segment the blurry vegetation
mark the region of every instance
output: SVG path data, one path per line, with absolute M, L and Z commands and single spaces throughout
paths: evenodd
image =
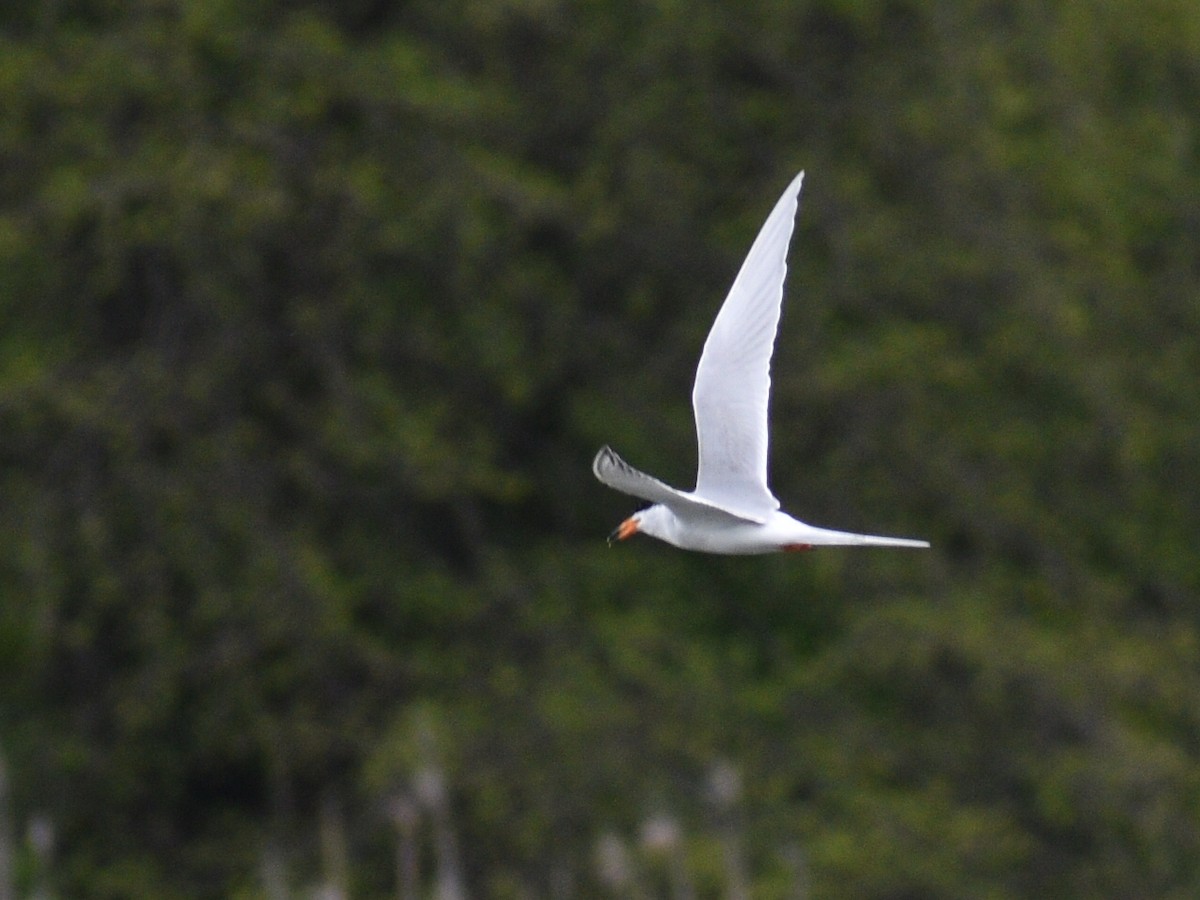
M 383 3 L 61 0 L 0 11 L 0 742 L 6 775 L 0 895 L 276 898 L 322 886 L 326 896 L 553 897 L 621 896 L 931 898 L 1194 896 L 1200 894 L 1200 613 L 1200 14 L 1193 0 L 1031 3 L 810 0 L 713 4 L 460 0 Z M 602 536 L 635 505 L 594 482 L 588 462 L 601 442 L 684 488 L 692 474 L 691 377 L 703 338 L 759 222 L 796 169 L 808 169 L 775 368 L 773 485 L 787 508 L 814 523 L 930 537 L 933 552 L 829 551 L 798 558 L 708 559 L 642 541 L 608 551 Z

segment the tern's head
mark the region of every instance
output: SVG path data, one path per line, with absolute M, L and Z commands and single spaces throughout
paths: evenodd
M 637 533 L 642 533 L 665 540 L 669 520 L 673 514 L 666 507 L 660 504 L 656 504 L 636 513 L 623 521 L 608 537 L 608 543 L 625 540 Z

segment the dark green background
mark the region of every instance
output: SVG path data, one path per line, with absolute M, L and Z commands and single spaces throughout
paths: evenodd
M 697 895 L 723 894 L 722 834 L 740 840 L 755 899 L 792 897 L 799 854 L 813 898 L 1197 897 L 1200 883 L 1200 12 L 1193 0 L 678 2 L 671 0 L 416 0 L 410 3 L 63 0 L 6 5 L 0 15 L 0 744 L 10 775 L 6 819 L 21 892 L 45 875 L 60 897 L 267 897 L 271 859 L 296 891 L 343 878 L 355 898 L 393 895 L 395 834 L 388 807 L 434 766 L 443 775 L 466 883 L 476 898 L 609 897 L 592 861 L 601 836 L 624 840 L 646 889 L 666 890 L 666 864 L 639 837 L 648 817 L 673 816 Z M 686 489 L 695 469 L 689 386 L 704 336 L 761 219 L 798 169 L 807 170 L 774 369 L 772 483 L 787 510 L 818 525 L 930 538 L 931 552 L 829 550 L 798 557 L 706 558 L 643 539 L 609 550 L 602 537 L 637 505 L 591 478 L 591 454 L 607 441 L 632 463 Z M 741 774 L 743 792 L 729 823 L 705 794 L 710 770 L 724 760 Z M 55 826 L 53 859 L 43 876 L 24 830 L 39 817 Z M 428 808 L 420 821 L 421 870 L 434 866 Z

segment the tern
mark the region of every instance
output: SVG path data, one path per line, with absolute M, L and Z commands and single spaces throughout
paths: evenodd
M 609 537 L 609 543 L 643 533 L 682 549 L 717 554 L 749 554 L 809 550 L 818 546 L 875 546 L 928 548 L 928 541 L 854 533 L 813 526 L 784 513 L 767 483 L 770 364 L 780 315 L 788 249 L 804 173 L 800 172 L 785 190 L 761 228 L 706 339 L 696 373 L 692 397 L 698 444 L 698 473 L 694 491 L 678 490 L 624 462 L 608 445 L 601 448 L 592 462 L 594 475 L 607 486 L 653 504 L 624 520 Z

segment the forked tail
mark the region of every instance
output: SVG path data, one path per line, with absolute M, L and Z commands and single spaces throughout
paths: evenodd
M 852 533 L 825 529 L 820 529 L 818 533 L 806 540 L 814 546 L 875 546 L 921 548 L 930 548 L 930 543 L 924 540 Z

